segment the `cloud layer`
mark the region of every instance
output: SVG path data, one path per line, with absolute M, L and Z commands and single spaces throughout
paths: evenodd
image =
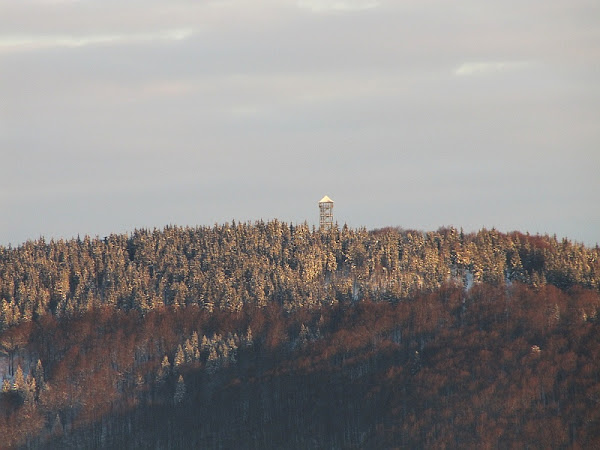
M 490 74 L 501 72 L 507 72 L 525 68 L 530 64 L 525 62 L 501 61 L 497 61 L 495 62 L 469 62 L 461 64 L 455 71 L 455 74 L 459 76 L 474 76 Z
M 0 52 L 15 52 L 53 48 L 58 47 L 75 48 L 88 46 L 101 45 L 144 44 L 160 41 L 179 41 L 187 39 L 193 35 L 194 31 L 190 29 L 173 29 L 148 33 L 120 34 L 72 35 L 25 35 L 5 36 L 0 39 Z
M 379 1 L 373 0 L 300 0 L 296 3 L 300 8 L 309 10 L 313 12 L 345 12 L 362 11 L 374 8 L 380 5 Z
M 593 244 L 599 240 L 600 217 L 594 196 L 600 189 L 595 168 L 600 167 L 599 88 L 600 33 L 598 7 L 583 0 L 550 0 L 541 8 L 530 2 L 478 2 L 474 0 L 453 4 L 445 1 L 303 0 L 116 1 L 26 1 L 0 3 L 0 143 L 3 174 L 0 180 L 0 244 L 16 244 L 39 235 L 65 237 L 81 234 L 103 234 L 171 223 L 192 224 L 277 217 L 283 220 L 317 222 L 317 201 L 326 193 L 336 201 L 335 218 L 352 226 L 396 225 L 425 229 L 451 224 L 470 230 L 481 226 L 555 233 Z

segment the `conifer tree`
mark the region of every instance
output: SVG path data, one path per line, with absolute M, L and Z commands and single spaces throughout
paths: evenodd
M 38 359 L 38 361 L 36 365 L 33 370 L 33 375 L 37 381 L 37 384 L 40 389 L 44 389 L 46 382 L 45 383 L 44 369 L 42 363 L 40 359 Z
M 0 331 L 9 327 L 12 323 L 12 312 L 9 304 L 6 299 L 2 299 L 2 301 L 0 304 Z
M 25 381 L 24 374 L 20 365 L 18 365 L 15 373 L 13 386 L 14 390 L 21 391 L 25 390 Z
M 308 327 L 303 323 L 300 330 L 299 337 L 299 343 L 302 347 L 303 346 L 308 343 L 310 337 L 310 333 Z
M 199 339 L 197 331 L 195 331 L 192 333 L 191 340 L 191 345 L 195 348 L 197 349 L 199 346 Z
M 171 368 L 171 364 L 169 360 L 167 355 L 165 355 L 161 363 L 161 370 L 162 370 L 168 375 L 170 371 Z
M 55 436 L 59 436 L 63 434 L 63 426 L 59 415 L 57 412 L 51 431 L 51 435 Z
M 191 339 L 186 339 L 184 346 L 185 363 L 189 363 L 193 362 L 194 358 L 194 348 L 190 340 Z
M 174 395 L 174 402 L 176 405 L 181 403 L 183 400 L 186 392 L 186 388 L 183 377 L 182 375 L 179 375 Z
M 249 327 L 248 327 L 246 335 L 244 339 L 244 346 L 249 347 L 253 345 L 253 340 L 252 329 Z
M 37 385 L 35 377 L 29 375 L 27 378 L 25 386 L 24 395 L 25 393 L 25 401 L 28 403 L 33 403 L 36 397 L 37 389 Z
M 191 348 L 193 353 L 192 356 L 192 361 L 198 361 L 200 358 L 199 340 L 198 333 L 194 331 L 190 340 Z
M 186 363 L 185 354 L 181 345 L 181 343 L 178 347 L 174 360 L 173 366 L 174 370 L 178 370 L 182 364 Z
M 219 356 L 216 349 L 212 347 L 209 352 L 209 353 L 206 364 L 206 369 L 209 373 L 213 373 L 217 370 L 219 363 Z
M 206 335 L 203 335 L 202 340 L 200 346 L 200 353 L 205 352 L 209 350 L 211 342 L 210 343 L 209 337 L 208 339 Z

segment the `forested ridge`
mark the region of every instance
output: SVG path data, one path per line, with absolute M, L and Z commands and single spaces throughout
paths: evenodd
M 99 238 L 28 242 L 16 248 L 0 247 L 0 436 L 5 447 L 298 448 L 583 448 L 600 447 L 600 347 L 597 314 L 600 303 L 600 249 L 552 237 L 484 230 L 468 234 L 451 227 L 428 232 L 390 228 L 376 230 L 337 228 L 322 231 L 306 226 L 272 221 L 183 228 L 173 226 Z

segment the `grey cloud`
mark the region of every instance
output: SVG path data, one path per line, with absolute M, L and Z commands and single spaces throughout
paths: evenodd
M 351 12 L 368 10 L 380 6 L 380 2 L 375 0 L 298 0 L 297 4 L 299 8 L 308 10 L 316 13 L 335 12 Z
M 73 35 L 23 35 L 7 36 L 0 40 L 0 52 L 19 52 L 58 47 L 74 48 L 98 45 L 106 45 L 110 46 L 117 45 L 142 43 L 154 41 L 180 41 L 188 38 L 195 33 L 192 29 L 181 28 L 177 29 L 166 30 L 150 33 L 123 34 L 115 33 L 111 34 Z

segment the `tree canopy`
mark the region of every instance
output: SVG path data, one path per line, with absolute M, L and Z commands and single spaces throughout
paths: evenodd
M 598 249 L 550 237 L 484 230 L 470 235 L 449 227 L 431 233 L 391 228 L 370 231 L 335 227 L 325 231 L 273 221 L 192 228 L 167 227 L 163 230 L 138 230 L 128 235 L 46 242 L 42 239 L 14 248 L 0 248 L 0 362 L 6 361 L 0 397 L 0 434 L 4 446 L 75 448 L 103 447 L 366 448 L 502 448 L 517 447 L 592 448 L 600 446 L 600 340 L 598 316 L 600 302 Z

